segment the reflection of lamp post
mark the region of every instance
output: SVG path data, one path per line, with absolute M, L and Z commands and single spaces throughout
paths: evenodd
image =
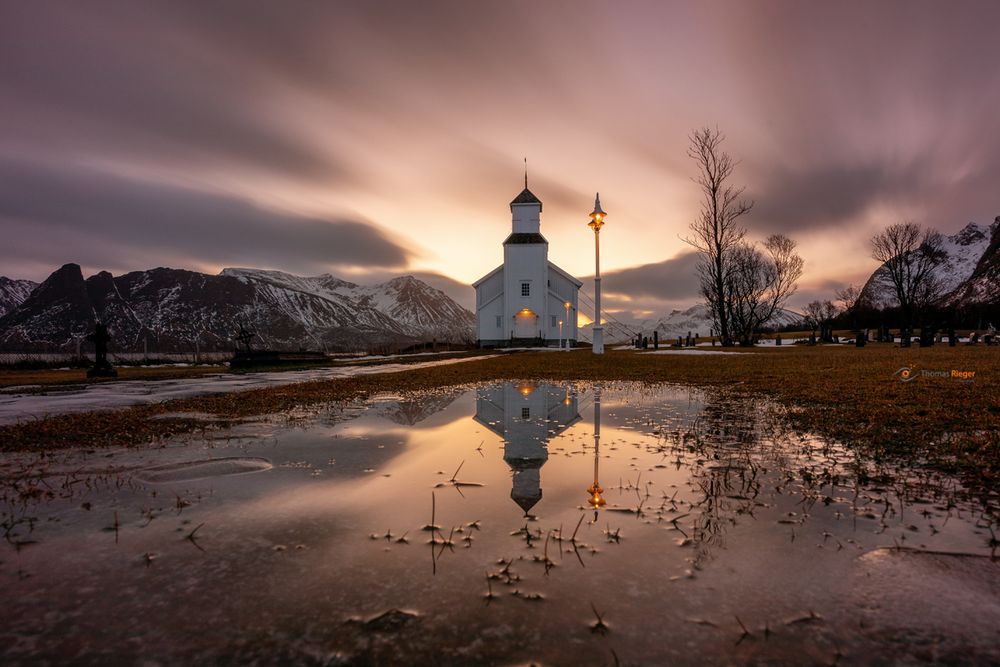
M 595 234 L 595 318 L 594 322 L 592 350 L 594 354 L 604 354 L 603 333 L 603 328 L 601 324 L 601 313 L 600 290 L 601 282 L 599 256 L 599 235 L 606 213 L 600 208 L 599 193 L 596 194 L 594 211 L 590 214 L 591 222 L 587 225 L 592 228 Z
M 570 317 L 569 319 L 571 305 L 572 305 L 570 301 L 566 301 L 564 304 L 566 311 L 566 316 L 565 320 L 567 328 L 566 343 L 565 348 L 567 351 L 570 349 L 569 336 L 569 329 Z
M 595 521 L 597 514 L 597 510 L 606 505 L 607 501 L 601 496 L 604 490 L 599 483 L 599 452 L 600 430 L 600 408 L 601 388 L 598 384 L 594 389 L 595 391 L 594 406 L 594 446 L 595 450 L 594 459 L 594 479 L 593 484 L 586 490 L 590 495 L 588 502 L 595 510 Z

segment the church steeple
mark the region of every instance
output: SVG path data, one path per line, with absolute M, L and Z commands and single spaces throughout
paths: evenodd
M 536 213 L 540 213 L 542 209 L 542 203 L 528 188 L 527 160 L 525 156 L 524 161 L 524 188 L 510 204 L 512 213 L 516 213 L 514 209 L 515 206 L 532 206 L 537 205 L 538 209 Z

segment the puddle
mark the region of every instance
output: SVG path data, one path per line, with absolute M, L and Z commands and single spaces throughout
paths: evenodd
M 40 459 L 25 455 L 0 456 L 0 580 L 5 600 L 0 616 L 0 653 L 5 664 L 134 662 L 454 665 L 527 663 L 598 665 L 741 663 L 791 664 L 961 662 L 1000 662 L 1000 563 L 994 559 L 997 508 L 974 501 L 952 477 L 864 462 L 836 443 L 787 431 L 779 408 L 763 401 L 726 399 L 687 388 L 522 382 L 491 384 L 404 396 L 385 396 L 361 405 L 318 409 L 220 429 L 154 449 L 59 453 Z

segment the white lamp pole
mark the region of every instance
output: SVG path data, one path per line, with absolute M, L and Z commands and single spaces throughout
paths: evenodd
M 594 211 L 590 214 L 591 222 L 587 225 L 592 228 L 595 234 L 595 318 L 593 330 L 593 339 L 592 350 L 594 354 L 604 354 L 603 331 L 601 319 L 601 295 L 600 291 L 601 283 L 599 255 L 599 232 L 604 223 L 604 219 L 607 215 L 601 208 L 599 197 L 599 193 L 596 194 Z
M 559 349 L 561 350 L 563 347 L 563 322 L 561 319 L 559 322 Z
M 568 351 L 570 350 L 569 339 L 569 331 L 571 330 L 569 326 L 570 320 L 569 316 L 570 312 L 571 302 L 567 300 L 564 304 L 566 311 L 566 318 L 565 320 L 567 328 L 565 350 Z

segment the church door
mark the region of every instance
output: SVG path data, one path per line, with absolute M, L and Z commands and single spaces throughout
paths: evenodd
M 534 338 L 538 336 L 537 316 L 533 311 L 525 309 L 518 312 L 515 318 L 514 338 Z

